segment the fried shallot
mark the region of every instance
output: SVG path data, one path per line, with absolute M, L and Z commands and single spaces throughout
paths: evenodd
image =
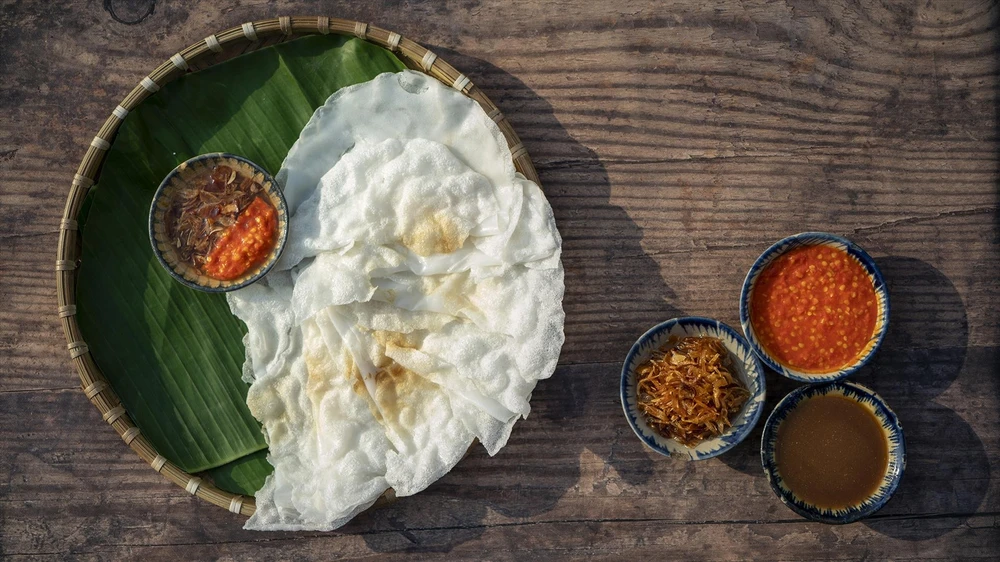
M 731 358 L 723 343 L 715 337 L 672 338 L 637 369 L 637 403 L 648 424 L 666 438 L 671 438 L 690 448 L 705 440 L 721 435 L 731 424 L 731 418 L 737 414 L 749 397 L 747 389 L 735 375 Z

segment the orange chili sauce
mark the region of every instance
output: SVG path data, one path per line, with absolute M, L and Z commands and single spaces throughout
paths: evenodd
M 823 245 L 794 248 L 776 259 L 759 274 L 750 299 L 750 318 L 755 335 L 767 353 L 782 365 L 803 372 L 823 373 L 837 370 L 854 362 L 873 336 L 878 308 L 874 287 L 864 268 L 843 250 Z
M 264 261 L 273 248 L 277 235 L 277 219 L 275 207 L 257 196 L 252 203 L 237 217 L 237 222 L 225 230 L 215 245 L 202 268 L 205 274 L 220 280 L 232 280 L 238 278 Z

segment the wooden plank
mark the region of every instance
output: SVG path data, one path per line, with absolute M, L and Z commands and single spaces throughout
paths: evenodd
M 888 540 L 875 544 L 868 543 L 855 527 L 817 527 L 813 533 L 802 533 L 802 528 L 779 524 L 733 523 L 698 525 L 677 525 L 660 521 L 593 522 L 589 523 L 564 522 L 466 529 L 465 534 L 479 534 L 480 540 L 454 544 L 446 539 L 455 531 L 421 528 L 381 531 L 359 535 L 332 534 L 321 537 L 275 537 L 253 541 L 222 544 L 197 542 L 180 545 L 123 546 L 118 545 L 89 549 L 73 555 L 74 560 L 117 560 L 122 559 L 175 560 L 179 552 L 192 559 L 214 558 L 222 554 L 224 560 L 353 559 L 405 560 L 417 556 L 422 560 L 523 560 L 525 556 L 556 560 L 577 560 L 581 558 L 604 560 L 620 559 L 623 555 L 673 560 L 713 559 L 718 560 L 745 560 L 751 557 L 793 561 L 878 559 L 907 560 L 994 560 L 998 544 L 994 517 L 977 517 L 969 521 L 968 527 L 953 532 L 954 542 L 927 545 L 919 539 L 925 531 L 938 532 L 941 520 L 916 520 L 910 525 L 908 538 Z M 560 544 L 553 543 L 553 537 L 566 537 Z M 10 559 L 23 560 L 15 553 Z
M 413 551 L 429 558 L 600 558 L 641 557 L 745 559 L 995 559 L 1000 551 L 1000 433 L 995 412 L 1000 410 L 1000 317 L 1000 234 L 997 114 L 1000 6 L 993 2 L 696 2 L 692 0 L 534 3 L 526 0 L 405 4 L 403 9 L 372 2 L 340 6 L 336 15 L 375 23 L 422 42 L 482 86 L 510 119 L 534 159 L 564 238 L 566 339 L 558 373 L 535 391 L 532 416 L 518 425 L 508 447 L 491 459 L 478 450 L 427 492 L 358 518 L 340 532 L 254 534 L 240 530 L 241 519 L 190 497 L 144 465 L 104 423 L 78 390 L 54 309 L 53 262 L 64 198 L 76 164 L 100 123 L 141 76 L 184 46 L 222 28 L 283 12 L 324 13 L 333 8 L 312 1 L 279 7 L 253 2 L 154 3 L 88 3 L 72 0 L 57 10 L 46 3 L 22 3 L 0 12 L 0 386 L 0 557 L 103 559 L 400 557 Z M 850 236 L 875 256 L 889 282 L 893 307 L 890 333 L 874 364 L 854 378 L 884 395 L 904 423 L 909 449 L 907 474 L 898 495 L 874 519 L 840 528 L 804 523 L 776 500 L 759 471 L 759 426 L 746 443 L 719 459 L 695 464 L 658 458 L 641 447 L 624 422 L 616 393 L 620 363 L 634 339 L 654 323 L 681 314 L 708 315 L 736 325 L 739 288 L 750 263 L 775 239 L 803 230 L 826 230 Z M 795 386 L 769 374 L 769 405 Z
M 564 241 L 567 292 L 565 300 L 567 339 L 561 361 L 573 363 L 622 359 L 629 346 L 644 330 L 662 320 L 685 314 L 705 315 L 738 326 L 738 299 L 743 277 L 757 255 L 775 239 L 801 230 L 792 219 L 778 220 L 746 234 L 736 243 L 726 238 L 714 240 L 706 232 L 698 242 L 691 238 L 678 249 L 673 239 L 651 239 L 634 226 L 635 238 L 629 241 L 628 234 L 614 235 L 613 228 L 594 226 L 593 218 L 561 218 L 560 225 Z M 990 212 L 928 218 L 922 221 L 905 221 L 879 229 L 853 230 L 813 224 L 811 228 L 845 233 L 863 245 L 888 269 L 889 282 L 902 288 L 923 280 L 904 265 L 911 259 L 921 271 L 949 287 L 964 304 L 965 323 L 972 325 L 968 343 L 978 346 L 997 341 L 999 332 L 991 304 L 999 297 L 996 285 L 982 282 L 973 266 L 995 271 L 1000 264 L 991 239 L 981 234 L 991 230 L 994 219 Z M 64 346 L 54 314 L 54 294 L 51 286 L 34 282 L 49 276 L 49 260 L 20 261 L 12 257 L 5 263 L 20 266 L 21 271 L 0 277 L 0 294 L 12 303 L 10 308 L 0 310 L 0 322 L 10 327 L 6 341 L 9 375 L 0 380 L 0 390 L 47 387 L 63 389 L 76 383 L 67 371 L 65 356 L 41 351 Z M 927 246 L 927 240 L 937 238 L 946 233 L 952 248 L 963 247 L 963 252 Z M 607 211 L 618 217 L 607 219 L 623 225 L 628 216 L 623 210 L 606 205 L 600 212 Z M 55 244 L 55 238 L 40 238 L 26 254 L 45 253 L 45 242 Z M 553 197 L 558 215 L 581 212 L 559 204 L 558 196 Z M 51 378 L 39 378 L 38 371 L 52 373 Z
M 486 541 L 487 529 L 575 526 L 580 530 L 635 521 L 689 529 L 674 538 L 680 542 L 699 525 L 749 527 L 765 524 L 810 538 L 788 557 L 807 556 L 830 528 L 804 522 L 779 503 L 760 474 L 759 454 L 760 426 L 747 441 L 720 459 L 696 463 L 662 458 L 643 448 L 626 424 L 616 395 L 618 364 L 564 366 L 536 389 L 531 416 L 518 425 L 507 447 L 492 459 L 478 449 L 427 491 L 359 518 L 343 531 L 348 535 L 360 534 L 370 544 L 386 533 L 416 533 L 418 543 Z M 259 535 L 238 530 L 242 520 L 197 500 L 164 481 L 129 451 L 76 390 L 0 393 L 0 472 L 7 475 L 0 502 L 4 532 L 0 545 L 5 553 L 38 551 L 82 553 L 101 545 L 133 546 L 254 541 Z M 1000 361 L 998 348 L 943 348 L 919 352 L 887 346 L 876 368 L 856 379 L 877 389 L 896 410 L 907 432 L 908 465 L 903 487 L 889 505 L 866 523 L 851 526 L 847 535 L 875 544 L 887 538 L 950 536 L 999 516 L 1000 484 L 990 477 L 990 466 L 1000 459 L 1000 440 L 992 422 L 977 415 L 987 407 L 995 408 L 1000 383 L 992 375 Z M 770 377 L 769 406 L 796 385 Z M 20 411 L 36 412 L 37 420 L 29 429 L 19 424 Z M 961 540 L 964 548 L 974 548 L 983 537 L 973 532 Z M 912 374 L 913 360 L 929 367 L 923 375 Z M 953 403 L 948 393 L 982 398 Z M 740 550 L 744 557 L 756 555 L 749 543 Z M 965 369 L 955 367 L 964 354 Z M 554 544 L 568 537 L 550 537 Z

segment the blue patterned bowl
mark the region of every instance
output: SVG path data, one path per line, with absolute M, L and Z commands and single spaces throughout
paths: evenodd
M 651 449 L 666 456 L 674 456 L 690 460 L 701 460 L 718 456 L 740 443 L 750 432 L 759 420 L 766 396 L 763 369 L 744 338 L 730 327 L 716 320 L 699 317 L 683 317 L 669 320 L 655 326 L 642 335 L 629 351 L 622 369 L 620 392 L 624 414 L 635 434 Z M 732 426 L 723 434 L 715 438 L 703 441 L 694 447 L 688 447 L 661 435 L 647 424 L 643 416 L 637 409 L 636 369 L 651 357 L 651 353 L 665 344 L 671 336 L 679 337 L 694 336 L 708 336 L 720 339 L 731 355 L 738 377 L 750 391 L 750 396 L 740 412 L 732 421 Z
M 761 444 L 761 458 L 764 472 L 772 489 L 784 504 L 803 517 L 815 521 L 833 524 L 849 523 L 871 515 L 885 505 L 897 488 L 904 472 L 906 461 L 905 444 L 902 427 L 895 414 L 875 392 L 859 384 L 845 381 L 831 384 L 800 387 L 787 395 L 779 402 L 766 421 Z M 888 465 L 886 473 L 880 486 L 871 496 L 857 505 L 837 510 L 818 507 L 799 498 L 786 486 L 780 475 L 775 458 L 775 446 L 780 425 L 788 415 L 802 400 L 829 394 L 838 394 L 857 401 L 872 411 L 880 423 L 888 441 Z
M 165 270 L 175 279 L 187 287 L 206 292 L 227 292 L 242 288 L 262 278 L 276 262 L 284 247 L 288 232 L 288 210 L 281 188 L 265 169 L 245 158 L 227 153 L 208 153 L 190 159 L 180 164 L 168 174 L 154 194 L 150 210 L 148 225 L 149 237 L 154 254 Z M 226 165 L 261 184 L 267 197 L 277 212 L 278 239 L 268 256 L 259 264 L 236 279 L 225 281 L 210 277 L 179 259 L 173 245 L 166 232 L 164 221 L 167 210 L 171 205 L 176 192 L 184 187 L 185 183 L 213 169 L 217 165 Z
M 751 347 L 764 364 L 787 378 L 811 384 L 832 382 L 848 377 L 870 361 L 883 341 L 888 328 L 890 307 L 887 287 L 880 271 L 873 260 L 863 249 L 846 239 L 832 234 L 817 232 L 805 232 L 782 239 L 767 249 L 755 262 L 749 271 L 743 283 L 740 300 L 740 320 L 743 331 Z M 764 349 L 756 336 L 750 320 L 749 304 L 757 280 L 761 272 L 777 258 L 788 251 L 796 247 L 823 245 L 843 250 L 863 267 L 874 287 L 878 310 L 872 337 L 855 362 L 836 371 L 827 373 L 810 373 L 799 371 L 781 364 Z

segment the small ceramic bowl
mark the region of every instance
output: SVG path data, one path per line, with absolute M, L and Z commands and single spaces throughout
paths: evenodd
M 625 416 L 636 435 L 651 449 L 665 456 L 673 456 L 689 460 L 701 460 L 718 456 L 740 443 L 750 432 L 759 420 L 766 396 L 763 368 L 742 336 L 730 327 L 716 320 L 699 317 L 674 318 L 655 326 L 642 335 L 629 351 L 624 363 L 621 376 L 620 395 Z M 664 437 L 648 425 L 637 407 L 636 369 L 650 358 L 651 354 L 665 344 L 671 336 L 677 337 L 696 336 L 708 336 L 720 339 L 729 352 L 738 377 L 750 392 L 750 396 L 741 410 L 732 421 L 732 426 L 723 434 L 715 438 L 703 441 L 694 447 L 688 447 L 672 439 Z
M 885 505 L 898 487 L 904 471 L 906 462 L 905 444 L 902 427 L 895 414 L 875 392 L 860 384 L 844 381 L 824 385 L 804 386 L 792 391 L 779 402 L 766 421 L 761 442 L 761 457 L 764 473 L 772 489 L 783 503 L 798 514 L 810 520 L 833 524 L 841 524 L 853 522 L 873 514 Z M 872 495 L 857 505 L 838 510 L 822 508 L 801 499 L 788 488 L 782 479 L 775 458 L 776 442 L 780 425 L 801 401 L 809 398 L 829 394 L 838 394 L 857 401 L 874 413 L 881 425 L 888 443 L 888 467 L 882 483 Z
M 801 382 L 813 384 L 832 382 L 848 377 L 869 362 L 883 341 L 889 324 L 889 302 L 888 291 L 881 273 L 874 261 L 864 250 L 847 239 L 831 234 L 819 232 L 805 232 L 782 239 L 763 252 L 750 269 L 743 283 L 740 299 L 740 320 L 743 331 L 751 347 L 764 364 L 787 378 Z M 863 267 L 873 285 L 878 309 L 872 337 L 854 362 L 835 371 L 826 373 L 803 372 L 781 364 L 764 349 L 756 335 L 750 319 L 749 305 L 758 277 L 763 270 L 781 255 L 796 247 L 823 245 L 843 250 L 852 258 Z
M 245 158 L 225 153 L 209 153 L 192 158 L 180 164 L 166 176 L 155 193 L 152 201 L 149 218 L 149 235 L 153 251 L 164 269 L 179 282 L 191 288 L 207 292 L 227 292 L 245 287 L 263 277 L 275 263 L 283 250 L 288 231 L 288 216 L 287 207 L 281 188 L 263 168 Z M 218 165 L 227 165 L 243 176 L 251 177 L 264 188 L 264 192 L 277 212 L 278 239 L 269 255 L 256 267 L 251 269 L 238 278 L 226 281 L 207 276 L 178 258 L 175 247 L 168 238 L 164 224 L 164 217 L 172 202 L 175 192 L 189 181 L 198 178 Z

